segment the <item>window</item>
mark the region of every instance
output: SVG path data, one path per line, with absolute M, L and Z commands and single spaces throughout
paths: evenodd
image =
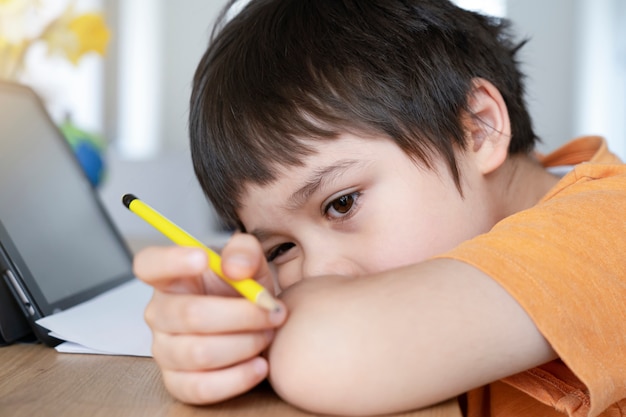
M 626 6 L 622 0 L 582 0 L 579 5 L 577 31 L 578 53 L 576 63 L 575 106 L 574 110 L 575 118 L 574 131 L 576 135 L 595 134 L 604 136 L 608 141 L 610 149 L 624 160 L 626 160 L 626 98 Z
M 191 91 L 191 82 L 195 68 L 207 45 L 212 23 L 228 0 L 187 0 L 183 2 L 143 0 L 106 0 L 108 14 L 115 23 L 115 34 L 113 41 L 114 56 L 106 70 L 107 134 L 120 157 L 127 160 L 145 160 L 157 157 L 164 152 L 186 150 L 188 146 L 187 121 L 188 102 Z
M 460 7 L 470 10 L 473 10 L 481 13 L 493 16 L 502 17 L 506 16 L 506 0 L 454 0 L 452 1 Z

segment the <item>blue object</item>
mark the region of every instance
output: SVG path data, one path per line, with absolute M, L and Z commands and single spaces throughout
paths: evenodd
M 105 165 L 99 149 L 94 146 L 90 141 L 79 141 L 74 147 L 74 152 L 78 160 L 90 181 L 93 186 L 96 187 L 101 183 L 105 169 Z
M 103 154 L 105 146 L 105 141 L 98 135 L 77 128 L 68 117 L 59 127 L 73 151 L 76 157 L 93 186 L 98 187 L 102 182 L 104 178 L 106 170 Z

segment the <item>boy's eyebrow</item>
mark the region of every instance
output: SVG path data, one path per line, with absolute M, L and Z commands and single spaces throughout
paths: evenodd
M 297 209 L 305 203 L 323 184 L 328 182 L 337 177 L 343 172 L 349 168 L 357 164 L 362 161 L 350 159 L 345 159 L 337 161 L 331 165 L 318 169 L 307 179 L 303 185 L 290 196 L 287 202 L 286 207 L 291 210 Z
M 300 207 L 325 183 L 327 183 L 336 178 L 347 169 L 364 162 L 359 160 L 349 159 L 337 161 L 330 165 L 316 170 L 304 183 L 304 185 L 297 189 L 288 199 L 285 207 L 289 210 L 294 210 Z M 272 234 L 268 229 L 260 228 L 247 232 L 257 238 L 261 243 L 267 240 Z

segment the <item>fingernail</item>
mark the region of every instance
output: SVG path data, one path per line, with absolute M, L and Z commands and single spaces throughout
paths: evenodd
M 202 251 L 198 250 L 191 250 L 187 255 L 187 261 L 189 266 L 195 269 L 200 269 L 205 267 L 207 261 L 206 256 Z
M 265 359 L 261 358 L 262 357 L 258 357 L 252 360 L 252 367 L 257 374 L 261 376 L 266 376 L 268 372 L 268 365 Z
M 194 288 L 193 284 L 187 281 L 177 281 L 172 283 L 167 286 L 167 292 L 177 294 L 186 294 L 194 292 Z
M 271 311 L 269 314 L 269 322 L 275 325 L 281 325 L 284 320 L 285 316 L 285 312 L 284 308 L 279 308 L 281 309 Z
M 245 268 L 248 268 L 252 266 L 249 257 L 243 254 L 232 254 L 226 258 L 226 262 L 227 262 L 232 265 Z

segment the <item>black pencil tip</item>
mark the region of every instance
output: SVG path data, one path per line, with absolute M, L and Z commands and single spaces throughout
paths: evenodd
M 122 197 L 122 201 L 124 205 L 128 208 L 130 207 L 130 203 L 134 200 L 138 198 L 132 194 L 126 194 Z

